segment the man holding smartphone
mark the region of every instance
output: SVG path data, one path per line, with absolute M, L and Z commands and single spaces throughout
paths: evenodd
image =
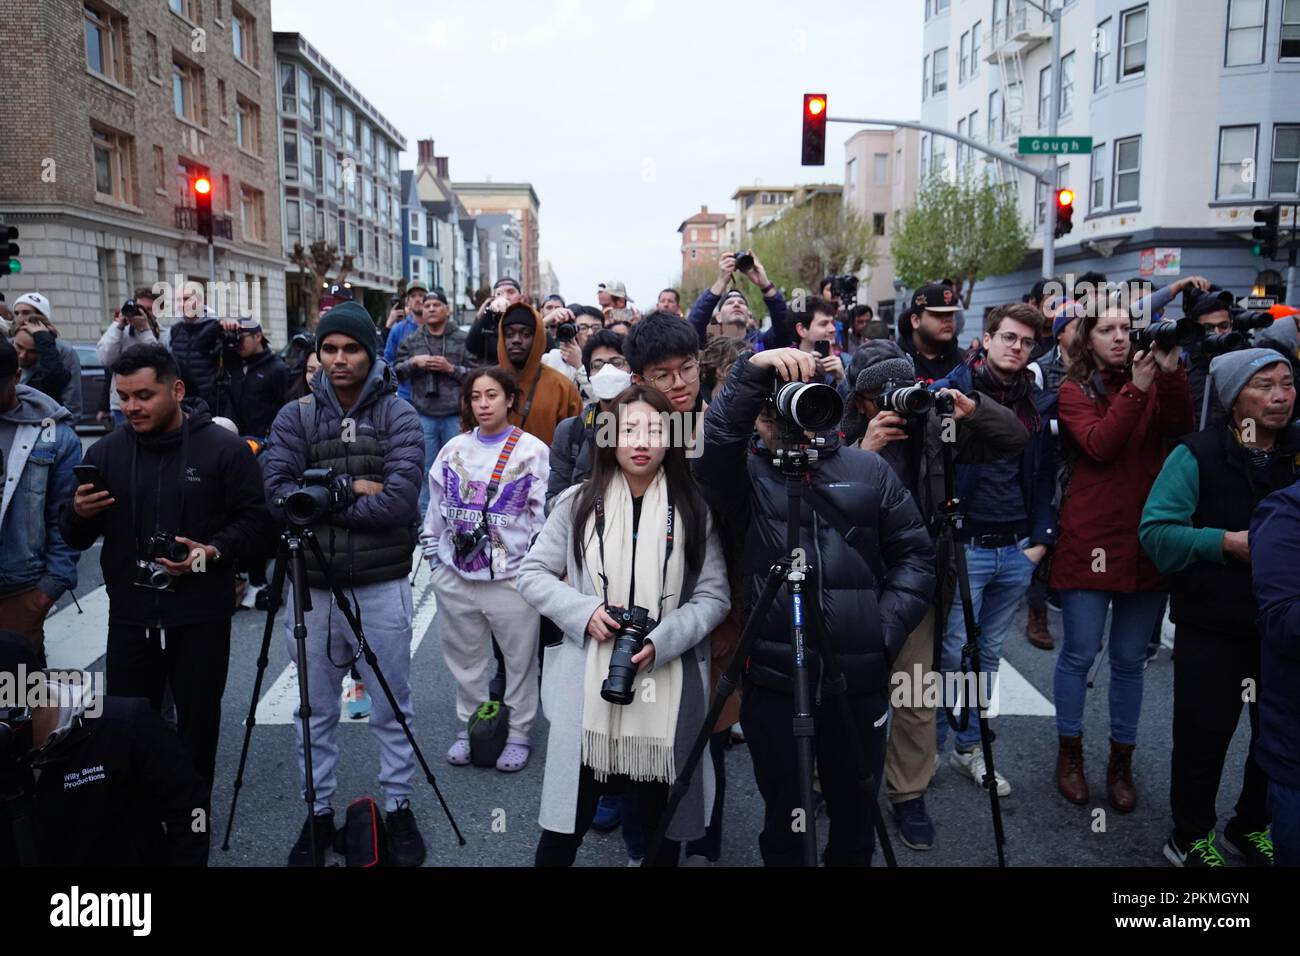
M 59 508 L 72 494 L 76 481 L 73 470 L 81 458 L 81 445 L 72 427 L 72 414 L 51 397 L 18 382 L 21 375 L 17 352 L 7 339 L 0 337 L 0 458 L 3 493 L 0 499 L 0 619 L 6 627 L 24 634 L 45 667 L 43 623 L 51 607 L 65 591 L 75 587 L 78 553 L 65 542 L 58 528 Z
M 822 383 L 835 387 L 843 398 L 849 399 L 849 388 L 842 361 L 833 347 L 836 331 L 835 321 L 838 305 L 816 297 L 806 297 L 802 302 L 796 302 L 791 312 L 794 333 L 801 351 L 816 354 Z

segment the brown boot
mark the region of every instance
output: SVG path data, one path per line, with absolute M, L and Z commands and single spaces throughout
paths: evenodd
M 1054 641 L 1048 628 L 1046 608 L 1036 610 L 1033 608 L 1029 608 L 1026 630 L 1026 636 L 1029 642 L 1035 647 L 1046 650 L 1054 649 Z
M 1083 768 L 1082 736 L 1059 736 L 1059 745 L 1056 769 L 1056 778 L 1058 789 L 1065 798 L 1076 805 L 1083 805 L 1088 802 L 1089 792 Z
M 1120 744 L 1111 739 L 1110 746 L 1110 754 L 1107 767 L 1107 790 L 1109 803 L 1116 811 L 1127 813 L 1135 809 L 1137 802 L 1137 793 L 1132 771 L 1132 757 L 1135 745 L 1131 744 Z

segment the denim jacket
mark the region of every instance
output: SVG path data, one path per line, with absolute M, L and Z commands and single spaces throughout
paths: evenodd
M 70 503 L 77 483 L 73 469 L 81 460 L 81 444 L 72 426 L 72 414 L 53 398 L 24 385 L 17 386 L 18 406 L 0 414 L 0 421 L 15 433 L 4 463 L 4 485 L 0 505 L 0 596 L 18 593 L 34 585 L 54 600 L 77 584 L 76 565 L 80 554 L 65 542 L 57 524 L 62 504 Z

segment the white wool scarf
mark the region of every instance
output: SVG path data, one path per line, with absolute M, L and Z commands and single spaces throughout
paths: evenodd
M 679 658 L 636 675 L 634 700 L 628 705 L 613 704 L 600 697 L 601 684 L 607 677 L 614 640 L 587 640 L 582 728 L 582 763 L 593 770 L 598 781 L 616 773 L 629 776 L 633 781 L 675 781 L 674 743 L 682 688 L 682 666 Z M 660 470 L 642 499 L 635 552 L 635 601 L 658 621 L 677 607 L 684 579 L 685 563 L 681 526 L 674 515 L 673 548 L 664 571 L 669 502 L 666 478 Z M 584 564 L 596 594 L 603 594 L 602 572 L 608 580 L 608 604 L 632 608 L 633 497 L 621 469 L 605 489 L 603 504 L 605 518 L 603 560 L 593 513 L 584 527 Z

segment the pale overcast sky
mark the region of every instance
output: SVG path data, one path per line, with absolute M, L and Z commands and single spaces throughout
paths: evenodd
M 638 304 L 646 305 L 680 271 L 678 224 L 706 203 L 712 211 L 730 211 L 735 187 L 752 183 L 843 182 L 843 143 L 857 128 L 830 124 L 826 167 L 800 167 L 800 118 L 803 92 L 827 92 L 831 115 L 919 118 L 922 0 L 825 0 L 797 3 L 766 0 L 480 0 L 476 3 L 431 3 L 423 0 L 273 0 L 273 29 L 303 33 L 408 139 L 401 168 L 413 168 L 417 139 L 432 137 L 438 154 L 447 155 L 453 180 L 530 181 L 540 200 L 541 258 L 552 262 L 566 299 L 593 303 L 596 282 L 621 277 Z

